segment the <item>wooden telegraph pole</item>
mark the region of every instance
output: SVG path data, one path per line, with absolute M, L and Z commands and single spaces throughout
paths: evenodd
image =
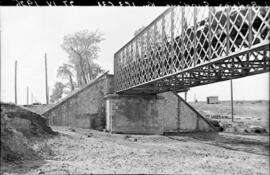
M 0 43 L 0 68 L 2 68 L 2 66 L 1 59 L 2 61 L 1 57 L 2 53 L 1 55 L 2 51 L 1 53 L 1 41 Z M 0 42 L 1 40 L 1 17 L 0 19 Z M 1 81 L 2 73 L 1 72 L 3 71 L 0 71 L 0 83 Z M 0 99 L 2 99 L 1 93 L 0 95 Z M 0 17 L 1 15 L 1 8 L 0 10 Z M 0 87 L 0 92 L 1 90 L 1 85 Z
M 33 104 L 33 93 L 31 93 L 31 104 Z
M 15 90 L 14 88 L 15 92 L 15 103 L 17 106 L 17 59 L 15 62 Z
M 47 56 L 45 52 L 45 84 L 46 88 L 45 86 L 46 94 L 46 104 L 50 103 L 49 102 L 48 91 L 48 85 L 47 70 Z
M 27 106 L 29 103 L 29 89 L 27 85 Z
M 187 88 L 184 93 L 185 97 L 185 101 L 187 101 L 187 93 L 190 89 L 191 88 Z

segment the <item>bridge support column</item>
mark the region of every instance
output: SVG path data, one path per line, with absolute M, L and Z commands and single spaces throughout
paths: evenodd
M 158 106 L 157 104 L 162 102 L 163 98 L 156 95 L 122 95 L 112 94 L 106 96 L 106 129 L 111 132 L 116 133 L 153 134 L 163 134 L 163 118 L 161 114 L 159 114 Z
M 181 132 L 204 131 L 212 131 L 214 130 L 211 124 L 183 99 L 175 93 L 169 92 L 156 95 L 124 95 L 110 94 L 105 97 L 106 101 L 106 129 L 113 133 L 145 134 L 162 134 L 166 132 Z

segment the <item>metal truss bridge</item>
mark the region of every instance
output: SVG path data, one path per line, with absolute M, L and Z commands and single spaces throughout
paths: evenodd
M 183 92 L 191 87 L 244 77 L 261 73 L 269 72 L 270 62 L 269 40 L 270 38 L 270 7 L 170 7 L 158 17 L 142 31 L 118 51 L 114 54 L 114 70 L 115 78 L 114 80 L 116 93 L 127 94 L 154 94 L 167 91 Z

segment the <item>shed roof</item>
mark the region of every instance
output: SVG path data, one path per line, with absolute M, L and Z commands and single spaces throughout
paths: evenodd
M 218 98 L 218 96 L 209 96 L 206 98 Z

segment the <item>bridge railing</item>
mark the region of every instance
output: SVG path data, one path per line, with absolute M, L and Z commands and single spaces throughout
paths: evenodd
M 269 41 L 269 28 L 270 12 L 269 7 L 170 7 L 142 31 L 118 51 L 114 54 L 114 60 L 115 88 L 117 93 L 135 87 L 154 81 L 158 80 L 166 76 L 176 74 L 184 70 L 192 68 L 223 56 L 227 56 L 244 48 L 251 48 L 259 44 Z

